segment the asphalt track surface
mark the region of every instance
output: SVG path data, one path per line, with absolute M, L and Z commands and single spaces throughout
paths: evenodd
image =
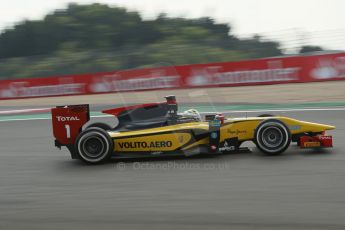
M 337 130 L 333 131 L 335 148 L 327 151 L 298 150 L 294 145 L 283 155 L 278 157 L 265 157 L 255 150 L 251 153 L 223 155 L 216 157 L 179 158 L 149 160 L 134 160 L 122 162 L 114 160 L 105 165 L 89 166 L 75 160 L 71 160 L 66 149 L 60 151 L 54 147 L 51 133 L 50 120 L 0 122 L 0 229 L 167 229 L 345 229 L 345 111 L 294 111 L 283 114 L 293 117 L 337 126 Z

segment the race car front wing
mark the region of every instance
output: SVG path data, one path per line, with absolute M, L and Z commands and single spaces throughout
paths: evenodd
M 328 148 L 333 147 L 333 141 L 332 136 L 328 135 L 326 135 L 323 133 L 324 134 L 313 136 L 304 136 L 300 137 L 299 144 L 300 148 L 304 148 L 302 149 L 309 148 Z

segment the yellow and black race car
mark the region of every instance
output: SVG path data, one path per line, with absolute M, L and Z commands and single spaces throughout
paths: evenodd
M 273 155 L 281 154 L 287 149 L 293 140 L 302 148 L 332 147 L 332 136 L 326 136 L 324 131 L 335 129 L 333 126 L 302 121 L 280 116 L 266 116 L 239 118 L 226 118 L 221 114 L 209 114 L 203 119 L 199 113 L 193 109 L 178 114 L 178 107 L 175 96 L 167 96 L 165 102 L 136 105 L 112 109 L 102 112 L 116 116 L 119 124 L 114 128 L 104 123 L 95 123 L 87 126 L 90 116 L 89 105 L 81 105 L 59 106 L 52 109 L 53 132 L 55 139 L 55 145 L 60 148 L 65 145 L 69 150 L 73 159 L 80 159 L 89 163 L 101 163 L 112 157 L 122 158 L 127 157 L 183 155 L 187 156 L 204 153 L 213 154 L 219 154 L 241 150 L 241 143 L 252 140 L 263 153 Z

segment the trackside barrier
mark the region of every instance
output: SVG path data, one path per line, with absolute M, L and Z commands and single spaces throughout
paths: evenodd
M 154 68 L 141 69 L 74 75 L 27 79 L 5 80 L 0 81 L 0 99 L 28 98 L 37 97 L 90 94 L 129 91 L 152 90 L 159 89 L 174 88 L 212 87 L 254 85 L 294 83 L 339 80 L 345 80 L 345 53 L 336 53 L 308 56 L 283 57 L 231 62 L 201 64 Z

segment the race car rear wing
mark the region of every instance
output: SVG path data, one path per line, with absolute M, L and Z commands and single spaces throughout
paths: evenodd
M 81 105 L 77 105 L 57 106 L 56 108 L 52 108 L 51 112 L 52 118 L 53 134 L 55 138 L 55 146 L 59 147 L 64 146 L 73 145 L 77 137 L 82 130 L 82 126 L 90 120 L 90 112 L 88 103 Z
M 78 105 L 74 105 L 58 106 L 56 108 L 52 108 L 51 112 L 52 118 L 53 134 L 55 138 L 55 146 L 59 147 L 64 146 L 73 146 L 77 137 L 82 130 L 83 125 L 87 123 L 90 119 L 90 110 L 88 104 L 82 104 Z M 122 107 L 103 111 L 105 113 L 111 114 L 117 116 L 120 123 L 131 122 L 138 114 L 142 116 L 147 119 L 147 116 L 151 116 L 156 117 L 160 115 L 165 116 L 167 115 L 169 120 L 172 123 L 176 122 L 178 106 L 177 107 L 176 97 L 173 95 L 164 97 L 166 98 L 166 102 L 146 104 Z M 158 109 L 163 108 L 158 115 L 150 109 L 157 107 Z M 138 109 L 137 113 L 133 112 Z M 147 110 L 145 114 L 145 109 Z M 163 105 L 163 107 L 159 107 Z

